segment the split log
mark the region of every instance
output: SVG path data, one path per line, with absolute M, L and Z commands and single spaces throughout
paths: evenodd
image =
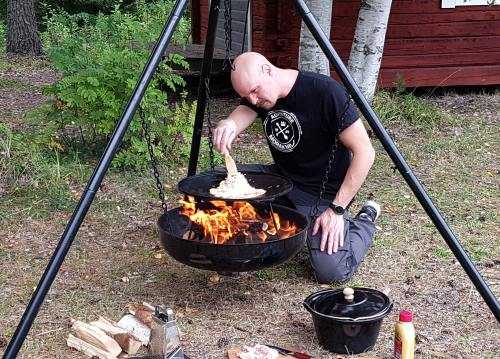
M 67 339 L 67 343 L 68 347 L 73 348 L 83 353 L 91 358 L 108 359 L 117 359 L 117 356 L 112 354 L 81 339 L 76 337 L 71 334 L 69 334 Z
M 91 322 L 88 324 L 95 326 L 104 331 L 109 335 L 112 335 L 126 333 L 128 332 L 124 329 L 119 327 L 112 321 L 104 317 L 98 317 L 100 318 L 96 321 Z
M 147 302 L 142 302 L 142 305 L 147 309 L 152 312 L 156 311 L 155 310 L 155 307 L 154 306 Z
M 130 314 L 126 314 L 117 322 L 117 326 L 131 333 L 133 337 L 140 341 L 144 345 L 148 345 L 150 337 L 151 331 L 149 327 L 134 316 Z
M 72 326 L 76 337 L 84 341 L 109 353 L 114 357 L 118 356 L 122 350 L 120 346 L 113 338 L 109 336 L 102 330 L 92 325 L 79 321 L 75 321 Z
M 103 317 L 99 317 L 99 319 L 90 323 L 92 325 L 104 331 L 110 336 L 119 344 L 123 351 L 129 354 L 136 354 L 139 350 L 142 344 L 143 343 L 133 337 L 131 333 L 122 328 L 118 327 L 116 323 L 108 319 Z
M 147 305 L 143 304 L 129 304 L 128 303 L 127 308 L 130 314 L 131 314 L 141 321 L 141 322 L 145 324 L 150 328 L 151 328 L 153 324 L 153 322 L 154 306 L 152 311 L 151 307 L 148 303 Z

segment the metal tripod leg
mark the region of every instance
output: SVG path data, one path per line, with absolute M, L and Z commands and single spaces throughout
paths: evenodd
M 86 188 L 68 223 L 55 251 L 52 256 L 24 313 L 17 328 L 4 353 L 3 359 L 12 359 L 16 357 L 47 294 L 57 274 L 82 223 L 109 166 L 122 141 L 123 137 L 148 86 L 150 81 L 156 70 L 169 43 L 173 33 L 186 7 L 187 0 L 178 0 L 175 5 L 166 23 L 162 33 L 148 61 L 128 103 L 115 129 L 99 162 L 87 184 Z
M 199 82 L 197 104 L 192 140 L 188 172 L 188 176 L 196 175 L 202 132 L 207 98 L 206 86 L 211 72 L 213 59 L 215 36 L 216 35 L 217 23 L 220 7 L 220 0 L 211 0 L 209 19 L 203 59 L 202 69 Z
M 500 304 L 453 233 L 417 178 L 392 140 L 351 76 L 325 34 L 303 0 L 294 0 L 301 17 L 334 68 L 365 118 L 375 133 L 399 171 L 450 248 L 498 321 L 500 321 Z

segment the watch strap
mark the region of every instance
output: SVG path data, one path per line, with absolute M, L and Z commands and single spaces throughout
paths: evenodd
M 334 203 L 335 202 L 331 202 L 329 205 L 329 208 L 333 210 L 335 214 L 343 215 L 346 211 L 347 210 L 343 207 L 339 205 Z

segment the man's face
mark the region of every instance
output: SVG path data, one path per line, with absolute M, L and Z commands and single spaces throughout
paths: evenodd
M 238 94 L 242 97 L 247 99 L 249 102 L 255 106 L 268 110 L 274 107 L 278 98 L 278 90 L 277 85 L 270 71 L 266 71 L 266 68 L 260 68 L 255 71 L 238 73 L 233 79 L 233 86 Z

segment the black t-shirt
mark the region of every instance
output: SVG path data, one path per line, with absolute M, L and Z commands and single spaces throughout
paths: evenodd
M 246 99 L 242 99 L 241 104 L 249 107 L 256 111 L 262 120 L 263 126 L 271 152 L 273 158 L 281 173 L 292 180 L 299 189 L 312 194 L 318 195 L 334 140 L 338 133 L 348 127 L 358 119 L 358 113 L 353 103 L 349 99 L 346 91 L 338 82 L 327 76 L 315 73 L 299 71 L 298 78 L 287 96 L 278 100 L 273 109 L 267 110 L 253 106 Z M 339 142 L 327 185 L 324 198 L 333 199 L 342 183 L 351 160 L 351 152 Z M 340 117 L 345 112 L 343 123 L 339 125 Z

